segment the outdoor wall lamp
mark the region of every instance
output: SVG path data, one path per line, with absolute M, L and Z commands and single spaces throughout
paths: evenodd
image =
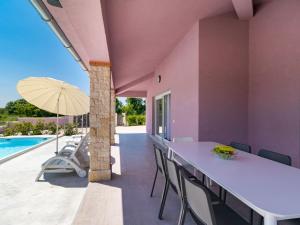
M 157 78 L 157 82 L 160 83 L 161 81 L 161 75 L 158 75 Z
M 60 2 L 60 0 L 47 0 L 48 3 L 53 6 L 57 7 L 62 8 L 62 6 Z

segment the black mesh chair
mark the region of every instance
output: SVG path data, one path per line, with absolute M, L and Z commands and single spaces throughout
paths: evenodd
M 156 170 L 152 187 L 150 195 L 151 198 L 153 195 L 153 193 L 155 186 L 158 173 L 159 171 L 164 178 L 165 178 L 165 183 L 167 179 L 166 176 L 165 169 L 164 160 L 163 156 L 164 152 L 165 149 L 161 145 L 157 144 L 153 144 L 154 150 L 155 160 L 156 166 Z
M 251 153 L 251 146 L 249 145 L 236 142 L 231 142 L 230 145 L 232 147 L 239 150 L 249 153 Z
M 181 203 L 182 203 L 181 196 L 181 192 L 179 180 L 179 168 L 180 166 L 175 162 L 169 159 L 168 159 L 166 154 L 164 154 L 165 173 L 166 175 L 166 182 L 162 197 L 159 213 L 159 219 L 162 219 L 163 212 L 166 201 L 167 196 L 169 189 L 170 185 L 171 186 L 173 190 L 177 193 Z
M 282 154 L 272 151 L 264 149 L 262 149 L 258 151 L 258 156 L 274 161 L 290 166 L 292 165 L 292 160 L 290 156 Z
M 229 146 L 230 146 L 241 151 L 248 152 L 246 153 L 251 153 L 251 146 L 249 145 L 236 142 L 232 141 Z M 219 196 L 225 203 L 226 201 L 227 195 L 227 191 L 223 189 L 220 186 L 219 192 Z
M 181 185 L 183 200 L 183 205 L 181 209 L 178 225 L 184 225 L 186 215 L 189 211 L 194 221 L 198 224 L 213 225 L 250 225 L 230 208 L 224 204 L 213 204 L 210 193 L 209 189 L 202 184 L 189 179 L 185 171 L 180 170 L 181 180 Z
M 189 179 L 193 181 L 199 183 L 203 183 L 194 176 L 185 168 L 181 166 L 175 161 L 168 158 L 166 154 L 163 154 L 164 158 L 165 164 L 164 162 L 165 168 L 166 180 L 166 184 L 164 190 L 161 202 L 161 204 L 159 212 L 159 219 L 162 219 L 163 212 L 169 188 L 171 187 L 177 194 L 181 204 L 181 209 L 183 206 L 182 193 L 181 189 L 180 180 L 179 170 L 183 170 Z M 220 200 L 217 195 L 210 191 L 210 196 L 215 205 L 216 204 L 220 202 Z
M 292 165 L 292 160 L 290 156 L 279 153 L 270 150 L 264 149 L 262 149 L 258 151 L 258 156 L 274 161 L 290 166 Z M 263 217 L 260 217 L 260 224 L 262 225 L 263 223 Z
M 250 145 L 237 142 L 232 141 L 229 146 L 230 146 L 234 148 L 247 153 L 251 153 L 251 147 Z M 221 187 L 219 189 L 219 198 L 222 199 L 223 202 L 226 203 L 227 193 L 228 192 Z M 249 223 L 252 224 L 253 224 L 253 211 L 254 210 L 250 209 Z

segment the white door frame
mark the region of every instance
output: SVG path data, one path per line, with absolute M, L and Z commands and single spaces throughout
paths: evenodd
M 155 112 L 154 118 L 155 122 L 154 125 L 155 123 L 155 136 L 159 138 L 165 139 L 165 137 L 161 137 L 158 133 L 157 135 L 157 124 L 158 126 L 157 121 L 157 100 L 161 100 L 160 99 L 164 100 L 164 96 L 169 95 L 171 95 L 171 91 L 169 90 L 167 91 L 155 96 L 154 112 Z M 162 124 L 164 130 L 164 124 L 165 124 L 164 117 L 165 108 L 164 105 L 164 101 L 162 101 Z M 170 118 L 169 118 L 168 119 L 170 123 Z M 170 113 L 170 108 L 168 109 L 169 111 Z M 165 132 L 163 129 L 163 133 L 165 133 Z M 170 107 L 169 105 L 168 107 Z M 170 117 L 170 114 L 169 116 Z

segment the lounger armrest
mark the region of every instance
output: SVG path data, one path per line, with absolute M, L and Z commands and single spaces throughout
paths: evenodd
M 70 148 L 75 148 L 75 150 L 77 146 L 76 145 L 68 144 L 64 146 L 60 151 Z

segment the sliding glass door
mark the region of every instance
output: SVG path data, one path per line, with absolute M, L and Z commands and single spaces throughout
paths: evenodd
M 171 93 L 167 92 L 163 94 L 155 97 L 155 134 L 160 137 L 165 139 L 170 140 L 171 136 L 170 131 L 170 111 Z

